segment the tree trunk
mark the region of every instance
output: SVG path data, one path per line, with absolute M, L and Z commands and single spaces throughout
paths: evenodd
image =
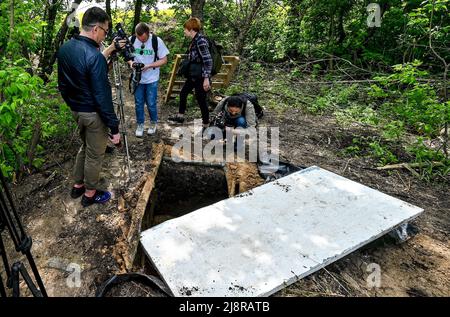
M 9 40 L 10 42 L 12 38 L 12 34 L 14 29 L 14 0 L 10 0 L 10 25 Z
M 63 21 L 59 31 L 58 32 L 50 47 L 50 51 L 48 53 L 49 57 L 47 61 L 44 54 L 41 55 L 40 66 L 42 62 L 43 67 L 41 68 L 41 72 L 42 72 L 40 77 L 46 82 L 48 81 L 48 76 L 52 73 L 54 64 L 56 60 L 56 54 L 60 47 L 63 43 L 65 38 L 68 31 L 68 25 L 66 21 L 71 16 L 72 12 L 69 12 Z M 74 0 L 73 2 L 79 5 L 83 0 Z M 45 68 L 45 73 L 43 72 Z
M 301 9 L 301 0 L 297 0 L 296 3 L 292 2 L 290 5 L 288 13 L 288 18 L 287 22 L 289 26 L 290 31 L 289 36 L 290 41 L 289 42 L 291 46 L 288 51 L 288 55 L 292 58 L 298 58 L 300 54 L 296 45 L 299 40 L 299 35 L 301 31 L 300 26 L 304 16 Z
M 330 12 L 330 27 L 329 31 L 328 48 L 332 45 L 334 46 L 335 32 L 335 17 L 334 12 Z M 331 71 L 334 69 L 334 61 L 333 57 L 330 57 L 328 66 L 328 70 Z M 334 55 L 334 47 L 331 53 Z
M 260 12 L 262 5 L 263 0 L 256 0 L 250 4 L 248 5 L 252 5 L 250 12 L 250 13 L 242 18 L 242 24 L 239 29 L 240 31 L 238 34 L 236 42 L 236 51 L 238 55 L 242 55 L 245 44 L 245 40 L 250 29 L 255 19 L 257 14 Z
M 338 33 L 338 42 L 337 40 L 338 45 L 340 45 L 344 42 L 346 35 L 344 28 L 344 17 L 346 13 L 346 8 L 343 6 L 342 6 L 339 11 L 338 20 L 338 25 L 337 29 Z
M 46 30 L 44 38 L 44 45 L 42 48 L 41 60 L 39 62 L 40 76 L 46 83 L 48 80 L 48 75 L 51 74 L 53 64 L 50 64 L 51 59 L 54 52 L 53 41 L 53 35 L 55 26 L 55 22 L 58 10 L 59 5 L 57 0 L 51 0 L 48 4 L 46 10 L 47 21 L 46 19 L 47 25 Z
M 248 32 L 248 28 L 243 28 L 245 29 L 240 29 L 238 36 L 236 40 L 236 51 L 238 55 L 242 55 L 243 53 L 245 42 L 246 35 Z
M 132 32 L 134 33 L 135 28 L 138 23 L 140 22 L 140 18 L 142 9 L 142 5 L 143 1 L 141 0 L 136 0 L 135 3 L 134 21 L 133 24 L 133 30 Z
M 196 17 L 200 19 L 203 23 L 203 11 L 205 3 L 205 0 L 189 0 L 191 8 L 191 15 L 192 17 Z
M 110 18 L 111 19 L 109 23 L 109 30 L 112 30 L 113 25 L 112 22 L 112 17 L 111 4 L 111 0 L 106 0 L 105 2 L 106 12 Z

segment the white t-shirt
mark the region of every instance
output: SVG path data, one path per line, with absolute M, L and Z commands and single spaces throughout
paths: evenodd
M 141 49 L 142 42 L 137 38 L 135 39 L 134 46 L 135 50 L 134 54 L 135 56 L 134 61 L 137 62 L 142 63 L 146 65 L 150 64 L 154 62 L 154 53 L 152 45 L 152 35 L 151 33 L 147 41 L 146 41 L 144 49 Z M 143 84 L 147 84 L 152 83 L 159 80 L 160 72 L 160 68 L 156 67 L 155 69 L 151 68 L 146 71 L 142 72 L 142 75 L 140 83 Z M 161 38 L 157 37 L 158 43 L 158 48 L 157 52 L 158 54 L 158 58 L 161 59 L 168 55 L 169 51 L 164 43 Z M 141 56 L 141 51 L 144 53 Z M 131 36 L 130 39 L 131 42 Z

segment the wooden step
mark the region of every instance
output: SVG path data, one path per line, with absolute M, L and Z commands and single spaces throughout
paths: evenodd
M 224 62 L 222 66 L 221 71 L 212 78 L 212 88 L 221 88 L 226 87 L 230 84 L 230 80 L 238 65 L 240 60 L 238 56 L 224 56 Z M 181 90 L 185 82 L 185 79 L 177 75 L 177 71 L 182 57 L 186 55 L 183 54 L 175 54 L 175 61 L 172 67 L 172 69 L 168 87 L 166 91 L 165 102 L 169 99 L 177 96 Z
M 219 73 L 215 75 L 211 78 L 218 80 L 217 79 L 221 80 L 225 80 L 228 76 L 228 74 L 226 73 Z

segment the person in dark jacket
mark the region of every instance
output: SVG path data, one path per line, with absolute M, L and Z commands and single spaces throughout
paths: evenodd
M 109 17 L 102 8 L 92 7 L 85 12 L 82 21 L 82 28 L 80 34 L 76 36 L 61 46 L 57 54 L 58 62 L 58 88 L 64 100 L 71 109 L 79 128 L 82 141 L 82 145 L 77 155 L 73 174 L 75 183 L 71 192 L 71 197 L 76 198 L 83 196 L 81 200 L 82 205 L 86 207 L 94 203 L 106 203 L 111 197 L 111 193 L 97 188 L 109 132 L 111 136 L 110 141 L 114 144 L 120 143 L 119 126 L 119 121 L 114 111 L 111 88 L 108 78 L 107 62 L 105 56 L 115 51 L 113 44 L 105 50 L 105 55 L 101 53 L 99 44 L 107 37 Z
M 192 39 L 189 49 L 188 57 L 190 62 L 190 67 L 189 74 L 181 90 L 180 95 L 179 113 L 177 115 L 169 117 L 169 120 L 178 123 L 184 123 L 184 113 L 185 115 L 188 94 L 194 89 L 197 101 L 201 110 L 203 126 L 205 128 L 209 126 L 209 111 L 207 101 L 207 93 L 211 88 L 211 74 L 213 63 L 207 39 L 199 32 L 201 28 L 201 21 L 197 18 L 191 18 L 184 23 L 184 32 L 185 36 Z

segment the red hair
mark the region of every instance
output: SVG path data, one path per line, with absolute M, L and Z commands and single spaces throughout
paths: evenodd
M 199 32 L 201 28 L 201 23 L 199 19 L 194 17 L 193 17 L 189 19 L 184 23 L 184 28 L 188 30 L 189 31 L 194 30 L 195 32 Z

